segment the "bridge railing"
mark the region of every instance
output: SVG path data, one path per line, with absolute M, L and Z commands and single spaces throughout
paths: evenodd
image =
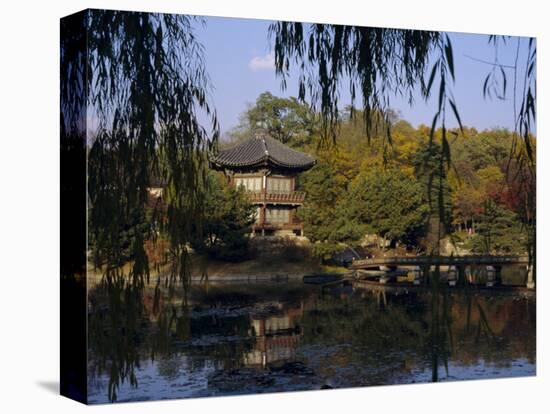
M 489 265 L 494 264 L 498 265 L 507 264 L 529 264 L 528 256 L 508 256 L 474 255 L 467 256 L 422 256 L 388 257 L 353 260 L 352 267 L 363 267 L 383 265 L 456 265 L 479 264 L 484 264 Z

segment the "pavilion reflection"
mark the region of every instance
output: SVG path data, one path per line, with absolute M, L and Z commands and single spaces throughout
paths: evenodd
M 273 363 L 292 360 L 295 356 L 296 350 L 300 342 L 303 333 L 302 328 L 299 323 L 304 311 L 304 303 L 300 302 L 297 304 L 285 304 L 281 302 L 277 302 L 274 307 L 271 307 L 261 312 L 255 312 L 250 315 L 250 335 L 254 337 L 255 341 L 252 349 L 244 354 L 244 365 L 251 367 L 260 367 L 264 368 Z

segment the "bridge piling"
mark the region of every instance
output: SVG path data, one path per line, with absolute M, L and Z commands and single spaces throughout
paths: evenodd
M 502 283 L 502 266 L 500 265 L 495 265 L 495 277 L 497 285 L 501 285 Z
M 486 287 L 493 287 L 496 283 L 497 285 L 496 274 L 496 268 L 493 266 L 489 265 L 485 267 L 486 274 L 487 276 Z
M 458 271 L 458 282 L 457 282 L 459 286 L 464 286 L 467 284 L 466 277 L 466 266 L 464 265 L 457 265 Z
M 422 267 L 422 273 L 423 277 L 422 281 L 424 285 L 429 284 L 430 284 L 430 274 L 431 266 L 429 265 L 424 264 Z
M 448 271 L 448 275 L 447 280 L 450 287 L 455 287 L 458 281 L 459 274 L 456 266 L 452 265 L 450 265 Z
M 527 272 L 527 282 L 526 287 L 530 289 L 534 289 L 535 288 L 534 273 L 533 265 L 531 264 L 526 266 Z
M 415 266 L 413 270 L 414 279 L 413 280 L 413 284 L 416 285 L 420 285 L 422 280 L 422 270 L 420 266 Z

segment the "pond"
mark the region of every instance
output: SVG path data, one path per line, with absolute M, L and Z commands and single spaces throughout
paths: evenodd
M 427 290 L 399 292 L 361 287 L 347 284 L 327 289 L 299 282 L 227 283 L 192 285 L 186 295 L 179 289 L 171 289 L 162 284 L 136 289 L 122 282 L 111 284 L 103 283 L 91 289 L 89 295 L 88 382 L 89 403 L 98 403 L 320 389 L 536 375 L 536 317 L 534 296 L 515 293 L 497 293 L 471 289 L 435 292 Z

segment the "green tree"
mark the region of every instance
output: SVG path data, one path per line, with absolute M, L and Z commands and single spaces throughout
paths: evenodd
M 358 240 L 362 234 L 361 230 L 347 219 L 343 214 L 342 209 L 346 201 L 346 190 L 348 179 L 343 175 L 338 173 L 338 169 L 329 163 L 324 162 L 318 164 L 312 169 L 303 175 L 301 182 L 302 189 L 307 193 L 305 204 L 297 211 L 304 225 L 304 232 L 313 244 L 313 253 L 318 257 L 326 259 L 344 248 L 345 244 Z
M 231 261 L 238 261 L 247 258 L 250 227 L 254 220 L 255 207 L 249 202 L 244 188 L 234 188 L 228 184 L 226 178 L 217 173 L 211 172 L 208 177 L 208 188 L 203 207 L 203 220 L 197 228 L 191 245 L 199 252 L 205 253 L 214 258 Z
M 237 139 L 244 138 L 258 130 L 265 130 L 274 138 L 286 144 L 297 146 L 301 146 L 306 143 L 315 130 L 315 115 L 306 104 L 299 102 L 295 97 L 285 98 L 275 96 L 268 92 L 263 92 L 258 97 L 253 105 L 251 105 L 241 117 L 240 124 L 233 132 L 233 137 Z
M 471 242 L 472 250 L 479 253 L 490 254 L 500 254 L 513 253 L 520 254 L 525 252 L 527 239 L 526 234 L 519 221 L 516 214 L 508 210 L 489 199 L 485 203 L 483 212 L 480 216 L 480 220 L 477 227 L 477 231 Z
M 452 219 L 452 192 L 447 178 L 448 172 L 448 164 L 450 160 L 450 150 L 443 140 L 440 144 L 434 139 L 420 146 L 413 159 L 413 163 L 415 168 L 415 177 L 421 185 L 420 190 L 425 198 L 428 202 L 430 216 L 428 221 L 426 237 L 424 241 L 424 247 L 428 252 L 439 253 L 440 245 L 440 241 L 451 227 Z M 443 129 L 437 133 L 439 139 L 439 134 L 443 134 Z
M 348 203 L 346 210 L 348 219 L 360 226 L 365 226 L 367 230 L 378 235 L 392 243 L 399 241 L 410 243 L 418 239 L 422 234 L 429 210 L 424 198 L 421 185 L 417 182 L 398 170 L 388 170 L 384 171 L 374 171 L 358 177 L 351 184 L 347 199 Z
M 422 185 L 422 191 L 430 206 L 430 212 L 436 215 L 440 211 L 443 221 L 447 224 L 449 223 L 452 209 L 451 190 L 447 177 L 446 159 L 443 146 L 435 142 L 428 142 L 421 145 L 414 156 L 412 162 L 415 170 L 414 174 L 417 179 Z

